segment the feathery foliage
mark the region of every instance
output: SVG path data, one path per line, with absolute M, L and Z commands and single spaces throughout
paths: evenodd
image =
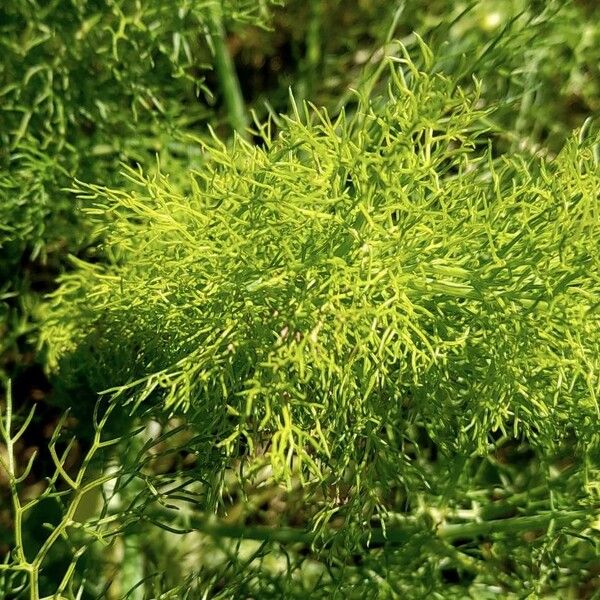
M 109 265 L 78 263 L 78 271 L 65 277 L 51 305 L 44 335 L 50 346 L 49 363 L 58 367 L 63 385 L 98 392 L 110 388 L 115 397 L 172 411 L 180 410 L 235 463 L 269 465 L 274 482 L 283 482 L 289 491 L 299 484 L 312 504 L 307 518 L 324 539 L 343 525 L 354 543 L 363 538 L 365 529 L 399 509 L 398 502 L 416 506 L 423 494 L 446 511 L 457 507 L 464 495 L 459 472 L 496 449 L 496 440 L 524 440 L 543 464 L 551 464 L 569 443 L 575 449 L 573 487 L 554 507 L 572 511 L 598 501 L 591 470 L 597 468 L 600 346 L 599 141 L 590 124 L 572 137 L 555 159 L 496 155 L 488 110 L 481 109 L 478 96 L 464 93 L 449 77 L 417 70 L 406 54 L 390 62 L 388 95 L 361 99 L 355 114 L 331 120 L 325 111 L 316 109 L 284 119 L 278 135 L 270 135 L 268 123 L 259 126 L 264 146 L 255 147 L 238 138 L 230 150 L 217 142 L 203 145 L 204 167 L 193 174 L 191 194 L 182 196 L 166 176 L 127 171 L 135 185 L 130 192 L 83 184 L 79 189 L 90 215 L 102 216 Z M 432 447 L 441 458 L 430 461 Z
M 260 22 L 269 3 L 252 3 L 238 0 L 164 3 L 160 1 L 113 0 L 109 2 L 75 0 L 42 2 L 35 0 L 7 0 L 0 9 L 0 45 L 4 55 L 0 71 L 0 141 L 3 149 L 0 155 L 0 246 L 4 255 L 0 273 L 8 277 L 24 251 L 35 258 L 66 246 L 74 252 L 91 234 L 77 224 L 73 198 L 63 192 L 74 176 L 107 184 L 118 182 L 119 162 L 146 163 L 156 154 L 187 159 L 187 147 L 178 142 L 177 136 L 204 121 L 211 111 L 198 97 L 208 93 L 202 82 L 207 65 L 201 47 L 211 11 L 218 7 L 222 21 Z
M 0 478 L 11 506 L 0 513 L 0 596 L 20 598 L 335 598 L 596 597 L 599 592 L 600 422 L 600 134 L 596 114 L 600 95 L 598 7 L 582 1 L 540 3 L 534 0 L 397 2 L 289 2 L 285 12 L 275 11 L 272 32 L 261 30 L 273 2 L 92 0 L 9 2 L 0 9 L 0 41 L 7 58 L 0 67 L 0 252 L 0 365 L 30 330 L 34 310 L 43 321 L 38 359 L 51 374 L 51 401 L 72 415 L 44 428 L 50 447 L 29 458 L 24 446 L 41 422 L 7 390 L 0 430 Z M 293 49 L 267 107 L 268 119 L 257 115 L 250 133 L 242 93 L 254 108 L 268 85 L 250 86 L 243 69 L 250 40 L 282 40 Z M 34 270 L 24 256 L 63 264 L 68 252 L 74 255 L 60 286 L 43 306 L 29 291 Z M 225 128 L 210 90 L 218 88 L 230 127 Z M 239 134 L 221 142 L 231 128 Z

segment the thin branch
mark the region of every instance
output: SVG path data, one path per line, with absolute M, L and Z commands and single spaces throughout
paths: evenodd
M 215 69 L 227 109 L 230 123 L 233 129 L 243 138 L 248 138 L 248 129 L 249 121 L 239 81 L 232 58 L 227 47 L 220 4 L 214 3 L 208 9 L 208 20 L 210 40 L 214 56 Z
M 488 521 L 450 524 L 443 524 L 431 531 L 413 524 L 402 526 L 397 525 L 388 527 L 386 532 L 380 529 L 375 529 L 365 532 L 360 542 L 365 546 L 386 544 L 391 545 L 402 545 L 418 534 L 428 533 L 448 542 L 464 539 L 472 539 L 502 534 L 515 534 L 544 529 L 554 522 L 556 526 L 564 526 L 590 517 L 594 510 L 581 510 L 550 512 L 536 515 Z M 190 527 L 178 531 L 196 531 L 218 538 L 228 538 L 275 542 L 284 544 L 295 543 L 310 545 L 323 536 L 321 532 L 316 532 L 298 528 L 237 525 L 213 522 L 197 517 L 185 515 Z M 162 527 L 162 520 L 172 521 L 176 512 L 167 510 L 163 510 L 152 516 L 151 521 Z M 327 530 L 331 535 L 335 535 L 335 530 Z

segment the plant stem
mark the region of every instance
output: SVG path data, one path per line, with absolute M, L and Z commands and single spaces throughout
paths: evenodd
M 495 534 L 518 533 L 543 529 L 549 526 L 552 521 L 558 526 L 566 525 L 590 515 L 590 510 L 572 510 L 574 511 L 550 512 L 536 515 L 486 521 L 440 525 L 431 532 L 440 539 L 450 542 L 462 539 L 468 539 Z M 189 518 L 190 530 L 198 531 L 214 537 L 220 537 L 273 542 L 311 544 L 316 541 L 319 534 L 311 531 L 288 527 L 276 528 L 257 526 L 234 525 L 210 522 L 197 517 Z M 410 538 L 427 530 L 413 524 L 390 526 L 385 533 L 380 529 L 374 529 L 364 534 L 362 541 L 363 545 L 376 544 L 386 544 L 397 545 L 406 543 Z M 175 514 L 171 511 L 165 510 L 159 512 L 159 517 L 171 520 Z
M 311 0 L 310 5 L 310 13 L 307 33 L 306 38 L 306 52 L 302 66 L 302 73 L 296 89 L 296 104 L 301 107 L 305 100 L 311 100 L 314 92 L 317 73 L 321 59 L 322 52 L 321 45 L 321 35 L 323 16 L 323 3 L 319 0 Z
M 144 586 L 139 584 L 144 579 L 145 569 L 145 558 L 142 546 L 142 537 L 135 533 L 123 536 L 123 554 L 120 575 L 120 593 L 127 593 L 130 600 L 144 600 Z M 140 490 L 140 481 L 135 478 L 131 480 L 130 485 L 119 494 L 118 499 L 122 509 Z M 141 451 L 145 443 L 148 439 L 148 435 L 137 435 L 131 439 L 131 446 L 127 451 L 134 455 Z
M 34 568 L 32 567 L 29 573 L 30 577 L 30 600 L 39 600 L 39 572 L 38 568 Z
M 210 6 L 208 13 L 209 32 L 214 56 L 215 68 L 228 113 L 230 125 L 242 138 L 248 138 L 248 119 L 239 81 L 233 61 L 227 47 L 220 4 L 215 3 Z
M 455 524 L 449 524 L 442 527 L 438 534 L 443 540 L 452 541 L 463 538 L 469 538 L 494 534 L 511 533 L 517 534 L 523 532 L 543 529 L 549 526 L 552 521 L 558 526 L 567 525 L 576 520 L 584 518 L 591 513 L 587 510 L 573 510 L 575 511 L 549 512 L 541 514 L 478 522 Z

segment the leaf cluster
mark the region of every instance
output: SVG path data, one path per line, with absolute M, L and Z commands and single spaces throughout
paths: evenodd
M 50 441 L 48 486 L 32 501 L 22 494 L 35 462 L 20 466 L 16 450 L 33 417 L 15 418 L 9 386 L 0 435 L 0 474 L 8 483 L 15 531 L 0 572 L 0 593 L 78 597 L 362 597 L 540 597 L 563 591 L 593 597 L 598 560 L 600 339 L 600 133 L 593 117 L 599 96 L 597 8 L 584 2 L 540 3 L 533 0 L 394 2 L 291 2 L 270 33 L 261 33 L 271 2 L 165 2 L 14 0 L 0 7 L 0 43 L 7 58 L 0 67 L 0 248 L 1 354 L 30 332 L 32 307 L 23 258 L 75 252 L 70 269 L 44 307 L 40 359 L 52 374 L 52 400 L 76 416 L 76 440 L 63 444 L 62 421 Z M 269 96 L 266 119 L 256 115 L 252 132 L 224 143 L 203 74 L 213 52 L 231 125 L 247 120 L 229 54 L 241 43 L 238 65 L 244 65 L 247 39 L 276 39 L 293 39 L 293 93 Z M 91 489 L 101 495 L 89 518 L 79 510 Z M 80 470 L 66 465 L 77 448 L 84 449 Z M 193 137 L 210 116 L 209 134 Z M 98 405 L 112 415 L 98 423 Z M 271 106 L 287 109 L 287 116 L 275 116 Z M 93 255 L 81 248 L 94 239 Z M 325 109 L 302 101 L 314 97 Z M 258 63 L 272 50 L 260 48 Z
M 178 159 L 185 165 L 190 159 L 188 148 L 176 139 L 183 132 L 203 122 L 211 112 L 208 103 L 212 97 L 203 84 L 204 71 L 209 67 L 202 49 L 209 11 L 218 4 L 222 20 L 236 22 L 262 22 L 269 3 L 264 2 L 262 15 L 259 3 L 180 0 L 174 4 L 156 1 L 114 0 L 107 2 L 73 0 L 48 2 L 9 0 L 0 7 L 0 47 L 4 55 L 0 71 L 0 169 L 0 244 L 3 254 L 2 274 L 9 278 L 24 251 L 34 258 L 67 248 L 75 252 L 91 235 L 78 221 L 74 199 L 64 191 L 74 176 L 89 180 L 117 183 L 120 162 L 148 164 L 158 152 L 165 161 Z
M 109 265 L 79 264 L 79 271 L 65 277 L 50 307 L 45 337 L 50 346 L 49 361 L 59 369 L 62 383 L 97 392 L 109 388 L 118 397 L 161 410 L 183 411 L 233 459 L 267 456 L 274 478 L 290 487 L 296 478 L 315 495 L 314 523 L 323 525 L 338 515 L 361 524 L 386 511 L 384 496 L 390 485 L 410 494 L 439 489 L 445 479 L 431 470 L 425 455 L 433 445 L 447 458 L 451 472 L 464 466 L 464 456 L 484 455 L 497 438 L 526 439 L 540 456 L 550 459 L 566 442 L 574 445 L 582 462 L 597 454 L 600 265 L 597 200 L 600 189 L 597 135 L 588 129 L 571 139 L 556 159 L 495 155 L 488 111 L 480 109 L 477 95 L 465 94 L 449 77 L 418 70 L 405 53 L 390 63 L 387 96 L 361 98 L 357 112 L 331 119 L 324 110 L 309 110 L 284 120 L 277 136 L 270 135 L 268 122 L 258 128 L 265 141 L 261 148 L 237 139 L 230 150 L 217 142 L 204 146 L 206 165 L 192 176 L 192 193 L 182 196 L 165 176 L 128 172 L 138 188 L 128 192 L 83 184 L 79 191 L 91 214 L 103 215 Z

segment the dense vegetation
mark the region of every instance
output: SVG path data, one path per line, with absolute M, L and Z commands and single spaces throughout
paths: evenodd
M 0 43 L 6 52 L 0 71 L 0 178 L 1 366 L 4 384 L 0 453 L 0 491 L 8 509 L 0 510 L 0 598 L 293 598 L 297 597 L 594 598 L 600 594 L 600 435 L 600 127 L 600 14 L 593 4 L 438 0 L 426 6 L 414 1 L 266 3 L 111 2 L 14 0 L 0 8 Z

